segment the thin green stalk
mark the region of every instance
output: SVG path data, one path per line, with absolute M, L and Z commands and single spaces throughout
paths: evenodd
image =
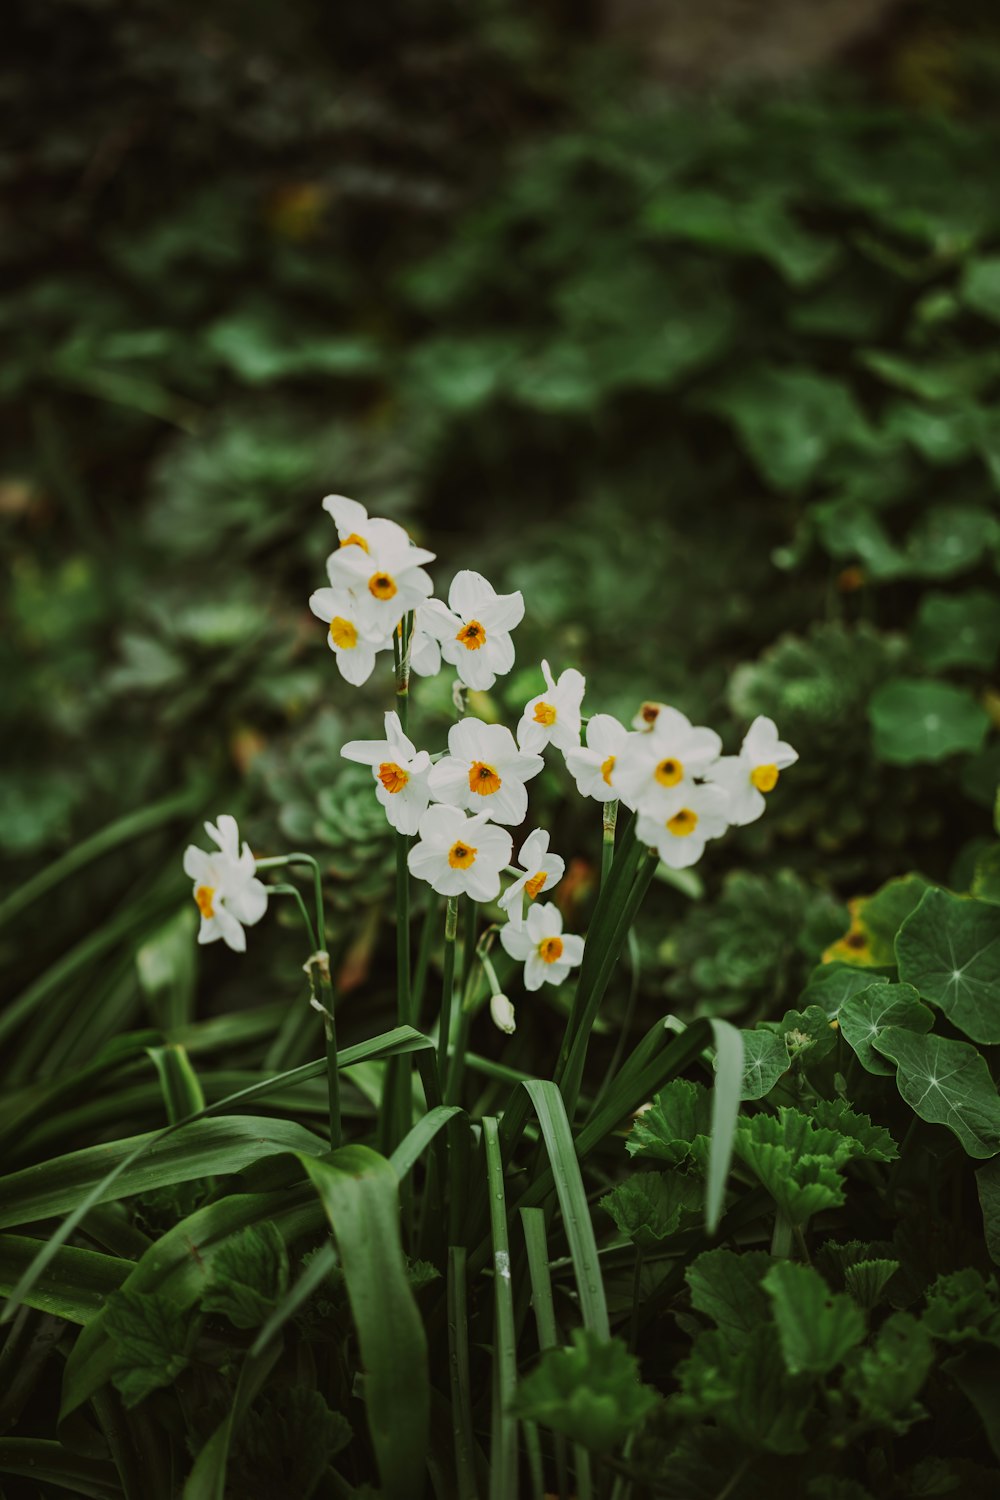
M 490 1464 L 490 1500 L 518 1500 L 517 1422 L 510 1412 L 517 1381 L 516 1346 L 504 1173 L 496 1117 L 487 1117 L 482 1121 L 487 1173 L 493 1257 L 494 1319 L 494 1358 Z
M 780 1258 L 788 1258 L 791 1252 L 793 1233 L 793 1226 L 785 1214 L 779 1209 L 776 1213 L 770 1252 L 772 1256 Z
M 315 928 L 304 902 L 301 893 L 296 886 L 284 883 L 268 886 L 269 895 L 277 896 L 281 895 L 290 896 L 296 903 L 307 931 L 311 954 L 318 950 L 318 943 Z
M 450 1104 L 459 1102 L 464 1075 L 466 1053 L 472 1018 L 472 1013 L 463 1006 L 459 1016 L 459 1023 L 450 1061 L 444 1093 L 444 1103 Z
M 435 893 L 431 891 L 422 923 L 416 962 L 411 982 L 411 1004 L 414 1020 L 414 1026 L 419 1027 L 421 1010 L 436 932 L 437 919 L 439 908 Z
M 474 1453 L 475 1445 L 472 1413 L 466 1278 L 466 1250 L 464 1246 L 450 1246 L 448 1252 L 447 1304 L 449 1357 L 457 1488 L 457 1500 L 478 1500 L 479 1493 L 475 1473 Z
M 616 799 L 603 804 L 603 830 L 601 880 L 601 887 L 605 886 L 614 860 L 615 848 L 615 835 L 619 803 Z
M 438 1058 L 439 1076 L 446 1080 L 454 985 L 455 956 L 458 918 L 458 897 L 449 897 L 446 909 L 441 1005 L 439 1027 Z

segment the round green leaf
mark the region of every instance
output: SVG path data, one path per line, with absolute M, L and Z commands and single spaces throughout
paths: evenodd
M 889 1028 L 873 1042 L 879 1052 L 896 1062 L 898 1091 L 918 1116 L 927 1122 L 946 1126 L 957 1137 L 970 1157 L 986 1160 L 1000 1153 L 1000 1098 L 985 1060 L 972 1045 L 930 1034 L 924 1035 L 901 1028 Z
M 914 631 L 914 646 L 928 667 L 935 670 L 951 666 L 970 666 L 986 671 L 992 668 L 1000 648 L 1000 598 L 985 590 L 970 590 L 954 596 L 936 592 L 928 593 L 922 601 Z
M 927 891 L 916 909 L 903 924 L 895 941 L 900 980 L 913 986 L 922 997 L 940 1008 L 957 1028 L 977 1042 L 990 1044 L 1000 1042 L 1000 910 L 994 905 L 933 888 Z
M 988 715 L 970 693 L 953 685 L 922 679 L 901 677 L 888 682 L 875 692 L 869 704 L 869 716 L 873 728 L 875 750 L 880 758 L 891 763 L 905 765 L 942 760 L 957 752 L 973 752 L 981 748 L 989 726 Z

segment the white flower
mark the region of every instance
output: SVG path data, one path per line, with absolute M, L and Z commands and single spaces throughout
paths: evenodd
M 542 757 L 520 752 L 510 731 L 502 725 L 488 725 L 479 720 L 467 718 L 452 726 L 448 738 L 449 754 L 432 767 L 429 781 L 431 796 L 439 802 L 481 813 L 496 822 L 511 825 L 521 824 L 527 813 L 527 793 L 525 782 L 535 776 L 543 767 Z
M 728 827 L 728 797 L 721 787 L 710 785 L 681 784 L 672 790 L 654 816 L 639 809 L 636 831 L 640 841 L 656 848 L 662 862 L 674 869 L 686 868 L 699 860 L 709 839 L 721 836 Z
M 369 518 L 366 508 L 357 501 L 341 495 L 327 495 L 322 502 L 323 508 L 329 513 L 335 522 L 341 547 L 357 546 L 369 555 L 381 539 L 383 543 L 393 541 L 400 545 L 408 545 L 409 538 L 404 528 L 391 520 L 379 518 Z
M 493 686 L 496 676 L 508 673 L 514 664 L 515 652 L 510 633 L 522 620 L 524 613 L 523 596 L 519 591 L 499 596 L 484 576 L 469 569 L 456 574 L 451 584 L 447 608 L 438 600 L 431 601 L 425 612 L 425 627 L 436 635 L 440 642 L 442 658 L 455 667 L 462 682 L 471 690 L 487 690 Z
M 683 784 L 690 785 L 696 777 L 704 776 L 721 753 L 721 740 L 714 730 L 692 726 L 687 718 L 676 709 L 663 706 L 658 711 L 652 730 L 630 733 L 617 755 L 614 773 L 615 783 L 622 798 L 641 812 L 656 818 L 669 815 L 675 808 L 674 790 Z
M 216 825 L 206 822 L 204 827 L 218 849 L 207 853 L 193 844 L 186 849 L 183 861 L 184 872 L 194 883 L 193 897 L 202 915 L 198 941 L 204 945 L 221 939 L 234 951 L 243 952 L 247 949 L 244 927 L 256 924 L 265 914 L 268 898 L 267 888 L 256 876 L 256 862 L 248 844 L 244 842 L 241 849 L 237 823 L 231 815 L 221 815 Z
M 437 601 L 430 600 L 425 604 L 420 606 L 415 612 L 410 643 L 410 666 L 412 671 L 422 677 L 436 676 L 441 669 L 441 649 L 437 636 L 429 629 L 428 607 Z
M 347 590 L 340 588 L 321 588 L 310 595 L 309 606 L 313 613 L 326 622 L 328 644 L 335 654 L 336 663 L 343 677 L 352 685 L 360 685 L 367 681 L 374 667 L 376 654 L 391 644 L 391 637 L 365 626 L 358 612 L 356 599 Z
M 580 794 L 603 803 L 620 798 L 627 803 L 628 799 L 621 795 L 614 772 L 618 757 L 629 737 L 629 733 L 619 721 L 609 714 L 595 714 L 590 718 L 586 730 L 586 748 L 576 746 L 566 754 L 566 766 L 574 777 Z
M 524 963 L 524 982 L 526 990 L 535 991 L 545 982 L 558 985 L 568 976 L 571 968 L 579 965 L 583 958 L 584 941 L 581 937 L 562 933 L 562 914 L 552 902 L 531 907 L 523 927 L 517 929 L 510 923 L 501 929 L 500 942 L 509 956 Z
M 563 858 L 548 853 L 549 835 L 545 830 L 537 829 L 528 835 L 521 847 L 518 858 L 525 872 L 499 897 L 499 904 L 508 914 L 515 929 L 522 925 L 523 915 L 521 896 L 522 890 L 530 901 L 534 901 L 542 890 L 551 891 L 564 874 L 565 864 Z
M 428 781 L 431 763 L 427 751 L 417 752 L 414 743 L 404 734 L 397 712 L 391 711 L 385 714 L 385 741 L 352 741 L 342 747 L 341 755 L 350 760 L 371 766 L 376 785 L 376 797 L 386 811 L 388 821 L 400 834 L 414 834 L 430 800 Z
M 537 752 L 550 742 L 565 753 L 579 746 L 581 725 L 581 706 L 585 688 L 585 678 L 578 670 L 570 668 L 561 673 L 558 682 L 553 678 L 548 662 L 543 661 L 541 665 L 546 684 L 546 691 L 529 701 L 525 708 L 517 730 L 517 740 L 522 749 Z
M 771 791 L 778 781 L 780 772 L 798 760 L 798 753 L 788 744 L 779 740 L 776 726 L 770 718 L 759 716 L 752 723 L 745 737 L 738 756 L 723 757 L 710 769 L 709 778 L 727 791 L 730 800 L 729 821 L 735 826 L 743 826 L 757 820 L 765 810 L 765 794 Z
M 368 523 L 368 546 L 344 545 L 328 559 L 328 573 L 333 589 L 346 589 L 353 595 L 359 620 L 366 633 L 376 636 L 390 637 L 401 617 L 424 602 L 432 593 L 432 583 L 422 564 L 433 559 L 434 553 L 412 545 L 405 531 L 393 522 Z
M 494 1023 L 505 1035 L 512 1035 L 516 1029 L 515 1013 L 514 1008 L 507 996 L 501 993 L 496 993 L 491 997 L 490 1006 L 490 1015 Z
M 657 701 L 648 700 L 643 702 L 631 721 L 632 729 L 641 732 L 647 732 L 652 730 L 661 711 L 669 706 Z
M 487 815 L 468 816 L 455 807 L 431 806 L 422 816 L 419 826 L 420 841 L 409 851 L 408 864 L 411 875 L 430 883 L 435 891 L 444 896 L 468 895 L 476 902 L 494 901 L 500 892 L 500 871 L 510 862 L 512 851 L 511 836 L 490 822 Z

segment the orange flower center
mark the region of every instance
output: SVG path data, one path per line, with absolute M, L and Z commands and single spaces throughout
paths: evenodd
M 539 954 L 543 962 L 551 964 L 559 960 L 563 952 L 563 943 L 561 938 L 557 936 L 552 936 L 543 940 L 538 947 Z
M 538 702 L 535 707 L 534 712 L 534 721 L 544 726 L 551 726 L 556 722 L 557 716 L 557 709 L 552 705 L 545 702 Z
M 475 620 L 471 620 L 459 631 L 456 637 L 468 650 L 478 650 L 485 644 L 486 632 L 482 624 Z
M 213 906 L 214 888 L 207 886 L 198 886 L 194 894 L 195 900 L 202 917 L 209 919 L 215 915 Z
M 545 885 L 547 880 L 547 872 L 541 871 L 529 879 L 525 884 L 524 888 L 527 895 L 530 900 L 534 900 Z
M 617 758 L 613 755 L 609 755 L 600 766 L 602 778 L 606 784 L 610 786 L 612 784 L 611 775 Z
M 383 572 L 372 574 L 368 584 L 369 591 L 376 598 L 382 600 L 388 600 L 394 597 L 398 591 L 395 581 L 391 575 Z
M 341 548 L 353 545 L 358 546 L 363 549 L 365 553 L 369 553 L 369 547 L 365 539 L 356 533 L 352 533 L 339 543 Z
M 644 722 L 651 727 L 655 723 L 660 711 L 660 704 L 648 701 L 643 703 L 640 712 L 641 717 Z
M 764 794 L 772 791 L 777 782 L 779 775 L 778 768 L 772 764 L 766 764 L 755 767 L 750 774 L 750 779 L 755 788 Z
M 666 826 L 672 835 L 679 837 L 688 836 L 694 832 L 698 822 L 697 814 L 690 809 L 685 808 L 680 810 L 667 820 Z
M 355 648 L 357 643 L 357 629 L 351 622 L 342 617 L 335 617 L 330 621 L 329 632 L 331 641 L 337 649 L 348 650 Z
M 378 779 L 388 793 L 394 794 L 403 790 L 409 781 L 409 774 L 395 763 L 381 763 L 377 773 Z
M 476 849 L 465 844 L 461 841 L 456 841 L 448 852 L 448 862 L 451 867 L 465 869 L 469 868 L 474 861 L 477 853 Z
M 491 795 L 499 789 L 502 783 L 501 778 L 493 766 L 486 763 L 476 761 L 472 763 L 469 773 L 469 783 L 470 791 L 481 796 Z
M 659 763 L 654 770 L 654 775 L 657 782 L 664 787 L 671 787 L 677 785 L 683 777 L 683 764 L 674 758 L 667 758 Z

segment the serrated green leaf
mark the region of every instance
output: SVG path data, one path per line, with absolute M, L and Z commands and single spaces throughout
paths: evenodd
M 557 1431 L 592 1451 L 606 1453 L 619 1445 L 644 1419 L 660 1400 L 654 1392 L 640 1383 L 638 1363 L 619 1339 L 603 1340 L 589 1329 L 573 1329 L 571 1348 L 545 1350 L 535 1370 L 520 1382 L 513 1408 L 519 1419 L 532 1421 Z
M 767 1324 L 756 1327 L 735 1344 L 718 1330 L 706 1330 L 698 1336 L 690 1356 L 679 1369 L 680 1390 L 670 1403 L 670 1414 L 693 1423 L 710 1419 L 754 1450 L 784 1454 L 803 1452 L 808 1447 L 803 1429 L 811 1411 L 810 1394 L 802 1381 L 788 1375 L 775 1327 Z
M 925 1413 L 913 1405 L 930 1371 L 934 1355 L 932 1343 L 922 1324 L 906 1312 L 896 1312 L 886 1320 L 870 1346 L 860 1351 L 848 1363 L 842 1382 L 843 1389 L 854 1397 L 863 1416 L 901 1434 Z
M 922 1033 L 929 1031 L 933 1023 L 933 1013 L 920 1002 L 917 992 L 911 985 L 880 981 L 846 998 L 839 1011 L 840 1028 L 845 1039 L 866 1071 L 874 1075 L 891 1076 L 895 1070 L 875 1049 L 874 1044 L 883 1031 L 893 1026 Z
M 905 920 L 896 938 L 896 949 L 900 979 L 912 985 L 924 999 L 939 1007 L 957 1028 L 975 1041 L 990 1044 L 1000 1042 L 1000 911 L 993 905 L 934 888 L 926 892 L 916 910 Z
M 352 1435 L 350 1424 L 341 1413 L 331 1411 L 320 1392 L 304 1385 L 276 1385 L 266 1391 L 246 1417 L 238 1433 L 229 1465 L 230 1490 L 242 1500 L 268 1500 L 278 1495 L 299 1500 L 310 1500 L 334 1456 L 348 1444 Z
M 764 1029 L 743 1032 L 744 1067 L 741 1100 L 754 1100 L 766 1096 L 790 1066 L 789 1052 L 783 1036 Z
M 656 1158 L 676 1166 L 689 1159 L 696 1142 L 701 1142 L 706 1152 L 711 1126 L 711 1094 L 703 1086 L 683 1079 L 675 1079 L 668 1083 L 654 1098 L 652 1106 L 635 1120 L 626 1142 L 629 1154 Z
M 838 1167 L 858 1152 L 857 1144 L 835 1131 L 816 1127 L 809 1117 L 794 1109 L 781 1107 L 776 1116 L 762 1114 L 740 1119 L 734 1144 L 735 1155 L 752 1171 L 793 1225 L 801 1224 L 821 1209 L 838 1206 L 844 1201 L 844 1186 Z
M 832 1371 L 865 1336 L 865 1320 L 861 1311 L 847 1295 L 831 1291 L 815 1268 L 780 1260 L 764 1277 L 762 1285 L 772 1301 L 783 1357 L 790 1374 L 824 1375 Z
M 865 1311 L 870 1311 L 880 1304 L 886 1287 L 899 1268 L 900 1261 L 884 1258 L 859 1261 L 844 1267 L 844 1279 L 847 1291 Z
M 221 1247 L 213 1263 L 211 1281 L 202 1298 L 202 1307 L 207 1312 L 222 1313 L 238 1328 L 259 1327 L 271 1314 L 287 1289 L 289 1268 L 287 1252 L 282 1237 L 272 1222 L 248 1226 Z
M 981 1339 L 1000 1342 L 1000 1304 L 994 1277 L 987 1281 L 974 1267 L 966 1267 L 956 1272 L 941 1274 L 927 1291 L 927 1305 L 922 1321 L 928 1332 L 940 1340 L 951 1343 L 972 1339 Z
M 873 1044 L 880 1053 L 895 1062 L 897 1086 L 902 1097 L 921 1118 L 930 1123 L 944 1125 L 956 1135 L 969 1155 L 979 1159 L 988 1159 L 1000 1152 L 1000 1100 L 986 1062 L 973 1046 L 931 1034 L 923 1035 L 893 1026 L 884 1031 Z
M 114 1344 L 113 1382 L 127 1407 L 133 1407 L 153 1391 L 171 1384 L 188 1365 L 201 1321 L 195 1310 L 177 1308 L 168 1297 L 153 1292 L 145 1293 L 126 1289 L 112 1293 L 106 1303 L 105 1326 Z
M 763 1277 L 773 1264 L 772 1257 L 761 1251 L 736 1252 L 722 1247 L 704 1252 L 695 1259 L 685 1272 L 693 1308 L 713 1320 L 722 1336 L 739 1342 L 741 1338 L 769 1320 L 770 1305 L 762 1287 Z
M 855 1110 L 842 1098 L 832 1100 L 818 1099 L 812 1107 L 812 1118 L 816 1126 L 835 1131 L 854 1145 L 854 1154 L 874 1161 L 891 1162 L 898 1158 L 898 1150 L 892 1136 L 884 1128 L 874 1125 L 868 1116 Z
M 642 1249 L 651 1249 L 676 1232 L 683 1221 L 687 1227 L 700 1215 L 703 1196 L 702 1185 L 695 1179 L 676 1172 L 651 1172 L 635 1173 L 599 1200 L 599 1204 L 613 1219 L 620 1231 Z
M 948 683 L 919 678 L 897 677 L 877 689 L 869 703 L 869 716 L 873 731 L 875 754 L 891 764 L 906 765 L 937 762 L 959 752 L 970 753 L 981 749 L 990 725 L 988 714 L 970 692 Z

